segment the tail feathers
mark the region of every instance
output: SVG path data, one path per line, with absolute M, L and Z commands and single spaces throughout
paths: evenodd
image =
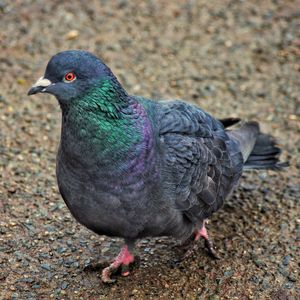
M 227 132 L 230 137 L 236 141 L 237 141 L 244 160 L 244 169 L 267 169 L 280 170 L 289 165 L 287 163 L 283 163 L 279 161 L 279 157 L 281 150 L 276 144 L 275 139 L 270 135 L 260 132 L 259 125 L 257 122 L 246 122 L 241 128 Z
M 255 146 L 256 141 L 259 134 L 259 126 L 257 122 L 248 122 L 238 129 L 230 131 L 228 131 L 229 136 L 233 139 L 238 142 L 240 150 L 242 154 L 244 162 L 246 162 L 249 157 Z
M 276 146 L 276 142 L 274 138 L 270 135 L 264 134 L 260 132 L 257 138 L 253 149 L 249 156 L 244 165 L 244 169 L 265 169 L 280 170 L 288 166 L 288 163 L 279 162 L 279 156 L 281 152 L 280 148 Z

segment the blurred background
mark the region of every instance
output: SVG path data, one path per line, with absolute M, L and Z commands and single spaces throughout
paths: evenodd
M 129 1 L 125 0 L 105 1 L 0 1 L 0 74 L 1 78 L 0 109 L 0 299 L 253 299 L 300 299 L 299 273 L 300 245 L 300 174 L 300 1 L 292 1 L 236 1 Z M 117 284 L 107 287 L 100 282 L 99 273 L 101 269 L 97 262 L 110 259 L 118 252 L 120 240 L 99 237 L 76 223 L 70 214 L 57 191 L 55 175 L 55 159 L 60 133 L 60 110 L 55 99 L 48 95 L 26 96 L 28 89 L 41 76 L 50 57 L 60 51 L 69 49 L 83 49 L 91 51 L 105 61 L 130 93 L 158 99 L 184 99 L 199 106 L 219 118 L 230 116 L 259 121 L 263 130 L 274 135 L 283 149 L 283 160 L 289 160 L 291 165 L 285 173 L 255 172 L 246 173 L 238 190 L 219 212 L 215 214 L 208 227 L 222 258 L 218 261 L 211 260 L 203 250 L 176 267 L 170 262 L 177 256 L 173 248 L 177 242 L 163 238 L 141 240 L 137 246 L 137 253 L 141 258 L 140 266 L 127 278 L 118 278 Z

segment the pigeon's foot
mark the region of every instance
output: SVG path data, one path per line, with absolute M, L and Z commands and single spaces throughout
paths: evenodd
M 205 246 L 208 251 L 209 255 L 214 258 L 217 259 L 219 259 L 220 258 L 213 246 L 213 243 L 209 237 L 206 229 L 205 224 L 208 222 L 205 220 L 201 229 L 194 232 L 195 236 L 195 241 L 199 240 L 201 236 L 205 241 Z
M 102 271 L 101 280 L 105 283 L 111 283 L 115 282 L 115 279 L 112 279 L 110 276 L 114 273 L 121 267 L 121 275 L 124 276 L 128 276 L 130 272 L 129 271 L 129 265 L 134 262 L 134 257 L 130 252 L 127 245 L 125 245 L 121 250 L 117 257 L 115 258 L 114 262 L 107 267 Z
M 205 242 L 205 246 L 210 256 L 216 259 L 218 259 L 220 258 L 213 246 L 213 244 L 208 235 L 205 225 L 208 222 L 205 220 L 201 229 L 197 230 L 194 231 L 193 236 L 193 243 L 191 248 L 187 250 L 181 259 L 181 261 L 193 255 L 199 248 L 199 243 L 196 242 L 201 238 L 204 238 Z M 185 243 L 185 245 L 189 245 L 191 238 L 189 238 Z

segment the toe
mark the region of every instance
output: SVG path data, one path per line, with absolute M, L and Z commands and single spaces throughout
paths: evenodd
M 101 278 L 102 282 L 107 283 L 113 283 L 117 280 L 111 278 L 111 276 L 115 271 L 115 269 L 110 266 L 102 270 Z
M 205 241 L 205 246 L 208 251 L 209 255 L 214 258 L 216 259 L 220 259 L 220 258 L 217 252 L 214 248 L 212 242 L 208 239 L 206 240 Z
M 124 265 L 126 264 L 122 265 L 121 271 L 121 275 L 125 277 L 129 275 L 130 274 L 129 265 L 130 264 L 126 265 Z

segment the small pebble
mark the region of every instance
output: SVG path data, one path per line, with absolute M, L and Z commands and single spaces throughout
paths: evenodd
M 291 257 L 292 256 L 286 255 L 283 260 L 282 264 L 285 266 L 287 266 L 289 264 Z
M 67 282 L 63 282 L 61 285 L 61 289 L 64 290 L 68 287 L 68 283 Z
M 51 268 L 50 264 L 46 263 L 42 263 L 44 264 L 41 264 L 41 268 L 46 269 L 44 270 L 50 271 L 51 269 Z

